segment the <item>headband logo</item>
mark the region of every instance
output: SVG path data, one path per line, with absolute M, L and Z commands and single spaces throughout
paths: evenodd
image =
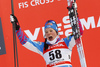
M 47 25 L 46 23 L 46 27 L 48 25 L 52 25 L 52 23 L 48 23 Z

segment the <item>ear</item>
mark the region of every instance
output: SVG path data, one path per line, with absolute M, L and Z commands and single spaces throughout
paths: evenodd
M 56 34 L 61 35 L 59 32 Z
M 57 35 L 59 35 L 59 32 L 56 31 Z

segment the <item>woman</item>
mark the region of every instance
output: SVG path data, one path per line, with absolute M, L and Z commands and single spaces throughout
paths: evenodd
M 45 42 L 38 42 L 32 41 L 28 38 L 23 33 L 18 22 L 17 18 L 13 15 L 11 13 L 10 18 L 11 22 L 16 24 L 16 32 L 21 44 L 28 49 L 41 55 L 44 59 L 46 63 L 46 66 L 49 67 L 72 67 L 71 62 L 71 58 L 72 48 L 74 47 L 75 43 L 74 37 L 75 36 L 71 35 L 65 38 L 60 38 L 60 36 L 58 34 L 58 30 L 56 22 L 52 20 L 50 20 L 45 23 L 45 28 L 44 26 L 45 32 L 45 37 L 46 35 Z

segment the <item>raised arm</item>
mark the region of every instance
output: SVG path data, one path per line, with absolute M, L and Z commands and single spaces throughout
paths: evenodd
M 11 13 L 10 18 L 11 23 L 15 23 L 16 27 L 16 32 L 17 36 L 20 41 L 20 42 L 24 47 L 28 49 L 41 55 L 42 55 L 43 51 L 44 43 L 42 42 L 38 42 L 32 41 L 27 37 L 26 36 L 22 30 L 21 29 L 18 21 L 16 17 L 12 14 Z
M 11 13 L 10 18 L 11 23 L 15 23 L 16 27 L 16 33 L 19 39 L 21 44 L 23 45 L 24 44 L 28 41 L 28 39 L 21 29 L 18 21 L 16 17 L 12 14 Z

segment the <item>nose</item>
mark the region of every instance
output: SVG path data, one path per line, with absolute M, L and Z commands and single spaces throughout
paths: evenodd
M 46 33 L 49 35 L 50 35 L 50 32 Z

